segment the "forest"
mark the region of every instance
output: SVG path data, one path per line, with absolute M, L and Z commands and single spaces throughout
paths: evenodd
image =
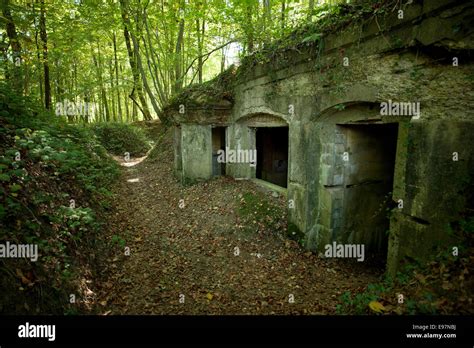
M 437 4 L 417 0 L 0 0 L 0 315 L 229 315 L 342 316 L 473 315 L 474 220 L 472 128 L 473 120 L 473 4 L 468 1 L 447 1 Z
M 46 108 L 66 117 L 73 122 L 125 122 L 157 119 L 160 111 L 170 98 L 190 84 L 207 81 L 239 60 L 240 57 L 254 53 L 262 46 L 286 35 L 297 25 L 306 23 L 316 14 L 314 1 L 164 1 L 10 1 L 4 2 L 2 9 L 2 62 L 2 72 L 6 80 L 14 81 L 13 86 L 21 95 L 27 95 L 41 103 Z M 319 14 L 327 12 L 329 3 L 317 8 Z M 82 109 L 92 104 L 91 114 Z

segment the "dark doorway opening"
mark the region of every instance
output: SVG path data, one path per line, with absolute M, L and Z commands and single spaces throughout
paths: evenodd
M 264 180 L 285 188 L 287 187 L 288 157 L 288 127 L 259 127 L 256 132 L 257 163 L 256 174 L 256 178 Z
M 381 261 L 386 259 L 388 247 L 389 210 L 394 207 L 392 195 L 395 165 L 398 130 L 398 124 L 365 124 L 361 125 L 341 125 L 346 141 L 346 150 L 350 156 L 349 163 L 345 170 L 344 177 L 344 198 L 343 217 L 344 225 L 342 233 L 348 233 L 345 239 L 364 244 L 366 252 L 374 256 Z
M 225 163 L 219 163 L 218 160 L 219 154 L 219 150 L 225 151 L 226 143 L 225 135 L 226 133 L 226 127 L 213 127 L 212 130 L 212 170 L 213 176 L 218 176 L 225 175 L 226 171 Z

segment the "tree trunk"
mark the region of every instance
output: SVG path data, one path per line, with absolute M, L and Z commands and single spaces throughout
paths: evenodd
M 176 43 L 175 54 L 175 74 L 174 93 L 177 94 L 182 88 L 182 51 L 184 32 L 184 19 L 181 19 L 179 23 L 178 35 Z
M 12 52 L 13 63 L 12 74 L 7 76 L 11 79 L 11 84 L 13 88 L 17 91 L 21 91 L 21 72 L 20 68 L 21 60 L 21 45 L 17 34 L 16 27 L 11 14 L 9 0 L 3 0 L 2 3 L 2 12 L 3 16 L 6 20 L 6 30 L 7 36 L 9 40 L 9 45 L 11 46 Z
M 249 2 L 246 6 L 246 15 L 248 22 L 248 26 L 246 26 L 247 46 L 247 54 L 249 54 L 253 53 L 254 49 L 254 30 L 252 14 L 253 14 L 253 10 L 252 6 Z
M 198 81 L 201 85 L 203 82 L 203 48 L 204 44 L 205 26 L 205 21 L 203 18 L 201 23 L 198 18 L 197 20 L 196 18 L 196 29 L 198 48 Z
M 115 31 L 113 34 L 113 38 L 114 58 L 114 63 L 115 73 L 117 96 L 118 115 L 119 121 L 123 121 L 122 111 L 121 106 L 121 100 L 120 95 L 118 67 L 117 51 L 116 36 Z
M 285 21 L 286 13 L 285 15 L 286 7 L 286 1 L 284 0 L 280 0 L 282 1 L 281 6 L 281 27 L 282 31 L 284 30 L 285 26 Z
M 109 64 L 109 72 L 111 88 L 110 93 L 111 107 L 112 113 L 112 117 L 115 122 L 117 121 L 117 113 L 116 106 L 115 93 L 114 93 L 116 86 L 115 87 L 114 71 L 114 67 L 112 59 L 110 59 Z
M 142 85 L 140 79 L 140 74 L 139 70 L 137 66 L 137 52 L 133 50 L 130 37 L 130 33 L 128 29 L 130 26 L 130 22 L 128 12 L 128 0 L 120 0 L 122 16 L 122 20 L 124 25 L 124 33 L 125 41 L 129 57 L 129 61 L 132 72 L 134 84 L 134 90 L 137 94 L 141 103 L 141 109 L 143 116 L 145 120 L 151 120 L 152 118 L 147 104 L 143 92 Z M 129 95 L 133 101 L 133 93 Z
M 270 27 L 271 19 L 271 0 L 263 0 L 264 10 L 264 30 L 266 30 Z
M 312 16 L 314 9 L 314 0 L 309 0 L 308 15 L 308 21 L 311 21 L 312 20 Z
M 44 79 L 44 83 L 45 105 L 46 110 L 51 108 L 51 93 L 50 76 L 48 60 L 48 56 L 47 35 L 46 28 L 45 7 L 44 0 L 41 0 L 40 5 L 40 35 L 43 45 L 43 57 Z
M 150 101 L 157 116 L 159 114 L 160 110 L 156 102 L 156 99 L 152 93 L 150 88 L 148 84 L 144 69 L 142 63 L 137 40 L 134 34 L 132 32 L 131 36 L 134 47 L 138 68 L 140 72 L 142 79 L 144 87 L 150 99 Z M 146 120 L 153 119 L 151 117 Z
M 98 56 L 98 68 L 99 82 L 101 91 L 102 101 L 104 106 L 105 112 L 105 119 L 107 122 L 111 120 L 110 109 L 109 109 L 107 97 L 104 85 L 103 78 L 103 73 L 101 55 L 101 50 L 99 44 L 99 42 L 97 42 Z

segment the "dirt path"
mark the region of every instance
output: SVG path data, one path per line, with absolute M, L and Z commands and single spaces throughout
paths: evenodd
M 259 190 L 253 183 L 223 178 L 185 188 L 172 176 L 173 155 L 167 149 L 152 161 L 148 159 L 134 166 L 123 167 L 124 175 L 116 189 L 117 196 L 113 214 L 109 220 L 110 237 L 116 235 L 125 240 L 117 249 L 117 255 L 107 263 L 108 281 L 102 284 L 97 296 L 102 314 L 334 314 L 338 298 L 345 290 L 361 288 L 374 281 L 379 274 L 353 260 L 346 261 L 322 259 L 304 250 L 295 242 L 275 233 L 260 231 L 250 233 L 242 226 L 237 213 L 240 198 L 244 193 Z M 268 199 L 284 205 L 284 198 L 275 198 L 268 194 Z M 124 246 L 130 248 L 130 256 L 123 255 Z

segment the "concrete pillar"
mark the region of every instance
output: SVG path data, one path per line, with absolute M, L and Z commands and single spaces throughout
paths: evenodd
M 212 140 L 211 125 L 186 124 L 182 124 L 181 136 L 182 158 L 183 181 L 191 183 L 197 181 L 204 180 L 212 178 Z

